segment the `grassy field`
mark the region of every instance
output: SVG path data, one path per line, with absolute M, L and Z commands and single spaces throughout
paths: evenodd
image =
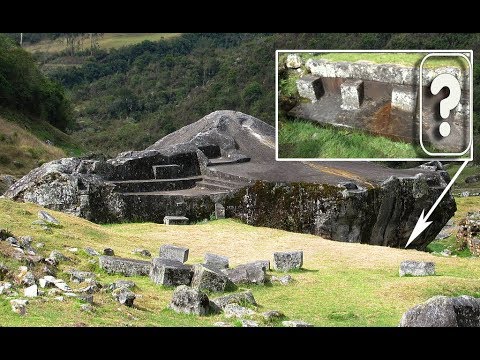
M 323 127 L 304 120 L 297 121 L 282 121 L 279 127 L 278 135 L 279 153 L 279 158 L 412 158 L 425 157 L 424 153 L 420 146 L 402 142 L 394 141 L 387 138 L 349 129 L 345 129 L 329 127 Z
M 457 179 L 453 186 L 453 190 L 456 192 L 460 192 L 465 190 L 474 191 L 480 191 L 480 182 L 472 183 L 466 183 L 465 180 L 467 177 L 480 174 L 480 166 L 478 165 L 471 164 L 464 169 Z M 461 165 L 459 161 L 458 163 L 453 163 L 448 166 L 447 170 L 451 177 L 453 177 Z
M 0 227 L 6 227 L 16 235 L 32 235 L 35 242 L 45 243 L 42 253 L 47 254 L 54 249 L 60 250 L 72 258 L 74 262 L 61 264 L 62 271 L 72 267 L 83 270 L 96 271 L 100 282 L 109 283 L 121 277 L 106 274 L 81 251 L 77 254 L 69 253 L 67 248 L 74 246 L 81 249 L 88 245 L 99 251 L 110 246 L 118 256 L 136 257 L 130 253 L 134 248 L 143 247 L 156 254 L 161 244 L 171 243 L 190 247 L 190 263 L 200 262 L 207 251 L 229 256 L 232 265 L 259 259 L 271 259 L 274 251 L 300 249 L 304 250 L 304 271 L 291 273 L 296 282 L 287 286 L 250 286 L 259 306 L 258 311 L 281 310 L 289 319 L 299 319 L 321 326 L 397 326 L 404 311 L 434 295 L 453 295 L 466 294 L 480 296 L 480 258 L 446 258 L 416 251 L 328 241 L 316 236 L 292 233 L 273 229 L 248 226 L 232 220 L 221 220 L 187 226 L 167 226 L 149 223 L 139 224 L 97 225 L 82 219 L 51 211 L 62 222 L 62 228 L 54 228 L 52 235 L 32 226 L 39 207 L 32 204 L 22 204 L 0 199 Z M 27 316 L 22 317 L 12 312 L 7 297 L 0 295 L 0 316 L 2 326 L 208 326 L 217 321 L 233 322 L 220 315 L 200 317 L 176 314 L 167 308 L 173 290 L 154 285 L 148 278 L 134 277 L 138 297 L 134 308 L 119 306 L 108 293 L 95 293 L 95 312 L 91 314 L 81 312 L 79 300 L 68 299 L 60 303 L 50 298 L 30 300 Z M 436 261 L 437 276 L 424 278 L 398 277 L 398 267 L 401 261 L 408 259 Z M 459 208 L 466 212 L 466 208 L 479 207 L 479 202 L 463 204 L 468 199 L 459 199 Z M 11 266 L 20 265 L 4 259 Z
M 100 38 L 98 42 L 101 49 L 114 49 L 135 44 L 140 43 L 146 40 L 153 41 L 157 41 L 171 38 L 181 35 L 178 33 L 105 33 L 102 38 Z M 50 40 L 48 41 L 42 41 L 36 44 L 28 44 L 24 47 L 27 51 L 34 52 L 43 52 L 52 53 L 59 52 L 65 49 L 65 44 L 63 40 Z M 89 42 L 87 38 L 84 43 L 84 48 L 88 48 Z
M 325 59 L 333 61 L 342 61 L 355 62 L 360 60 L 383 64 L 398 64 L 408 66 L 420 66 L 420 61 L 428 54 L 424 53 L 302 53 L 301 56 L 305 61 L 310 58 L 319 59 Z M 457 57 L 451 58 L 448 57 L 444 58 L 436 57 L 427 59 L 424 64 L 424 68 L 434 68 L 446 66 L 451 66 L 464 68 L 468 68 L 467 62 L 463 59 Z

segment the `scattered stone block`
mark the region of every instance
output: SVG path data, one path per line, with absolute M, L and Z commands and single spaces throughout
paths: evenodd
M 239 319 L 242 318 L 254 315 L 255 313 L 253 310 L 246 308 L 234 303 L 233 303 L 225 305 L 223 310 L 226 318 L 230 318 L 234 317 Z
M 129 259 L 117 257 L 109 256 L 99 256 L 99 266 L 103 269 L 108 273 L 112 274 L 113 273 L 122 274 L 125 276 L 145 276 L 149 275 L 151 266 L 151 262 L 141 260 L 133 259 Z
M 121 304 L 130 307 L 132 307 L 135 299 L 136 299 L 136 295 L 131 291 L 127 288 L 121 287 L 122 288 L 115 289 L 112 293 L 113 297 Z
M 272 321 L 284 318 L 285 316 L 282 312 L 274 310 L 270 310 L 272 311 L 269 311 L 262 313 L 263 318 L 268 322 L 272 322 Z
M 404 276 L 408 275 L 413 276 L 431 276 L 435 274 L 435 265 L 433 262 L 411 261 L 407 260 L 402 262 L 399 269 L 399 276 Z
M 38 212 L 38 216 L 39 220 L 41 220 L 49 224 L 59 226 L 60 224 L 60 223 L 57 219 L 47 212 L 42 210 Z
M 282 325 L 285 327 L 312 327 L 314 326 L 310 324 L 303 321 L 293 320 L 289 321 L 282 321 Z
M 402 111 L 413 113 L 415 112 L 417 101 L 417 92 L 416 87 L 400 85 L 394 85 L 392 90 L 391 107 L 396 108 Z
M 33 298 L 38 296 L 38 287 L 37 285 L 33 285 L 24 289 L 24 296 L 27 297 Z
M 293 281 L 293 278 L 289 275 L 285 275 L 283 276 L 278 277 L 276 276 L 272 276 L 270 280 L 271 280 L 272 284 L 274 282 L 277 282 L 281 284 L 282 285 L 287 285 Z
M 171 302 L 169 306 L 172 310 L 178 313 L 182 313 L 200 315 L 205 315 L 209 313 L 209 300 L 208 296 L 204 293 L 198 290 L 190 288 L 184 285 L 181 285 L 175 289 Z
M 233 269 L 228 269 L 224 270 L 228 277 L 230 281 L 236 284 L 258 284 L 262 285 L 266 282 L 265 263 L 255 262 L 253 263 L 240 265 Z
M 160 258 L 177 261 L 184 263 L 188 260 L 189 253 L 189 249 L 183 247 L 167 244 L 160 246 L 160 250 L 159 254 Z
M 204 257 L 204 261 L 205 265 L 219 269 L 225 269 L 229 267 L 229 261 L 228 257 L 227 257 L 220 255 L 210 253 L 206 253 Z
M 259 326 L 258 322 L 251 320 L 242 319 L 241 322 L 242 327 L 259 327 Z
M 275 270 L 280 271 L 287 271 L 295 269 L 300 269 L 303 265 L 303 251 L 294 251 L 290 252 L 274 252 L 274 266 Z
M 137 248 L 132 251 L 133 254 L 137 254 L 144 257 L 151 257 L 151 254 L 149 250 L 140 248 Z
M 325 92 L 323 86 L 322 79 L 316 76 L 308 75 L 301 78 L 296 81 L 297 89 L 300 97 L 310 100 L 313 103 L 317 101 Z
M 74 269 L 71 270 L 66 272 L 70 274 L 70 281 L 76 282 L 79 283 L 84 282 L 88 279 L 93 279 L 95 278 L 95 274 L 91 272 L 81 271 Z
M 194 271 L 192 280 L 191 284 L 192 288 L 200 290 L 205 290 L 213 292 L 220 292 L 224 291 L 227 286 L 228 282 L 228 277 L 218 269 L 210 266 L 201 264 L 194 265 Z
M 103 250 L 103 254 L 107 256 L 115 256 L 114 250 L 110 248 L 106 248 Z
M 217 309 L 219 311 L 224 309 L 226 305 L 235 303 L 238 304 L 249 304 L 257 306 L 256 301 L 251 291 L 250 290 L 246 291 L 224 295 L 211 300 L 211 304 L 213 308 Z
M 108 289 L 111 291 L 115 290 L 115 289 L 123 287 L 129 289 L 133 289 L 136 285 L 133 281 L 127 280 L 118 280 L 108 286 Z
M 163 220 L 164 224 L 167 225 L 187 225 L 189 220 L 187 217 L 181 216 L 165 216 Z
M 218 203 L 215 203 L 215 218 L 218 219 L 224 219 L 225 217 L 225 208 L 222 204 Z
M 429 299 L 425 302 L 415 306 L 404 313 L 400 322 L 400 327 L 480 327 L 480 299 L 465 295 L 459 297 L 451 298 L 443 296 L 436 296 Z
M 340 86 L 341 90 L 342 100 L 341 108 L 345 110 L 356 110 L 360 109 L 363 101 L 364 93 L 364 84 L 362 80 L 347 79 Z
M 153 259 L 151 269 L 149 275 L 151 279 L 154 283 L 159 284 L 167 286 L 190 285 L 192 278 L 192 267 L 185 265 L 181 262 L 177 261 L 159 258 Z
M 21 315 L 25 315 L 26 311 L 26 305 L 28 304 L 28 300 L 18 299 L 14 299 L 10 301 L 10 302 L 13 313 L 14 312 Z
M 287 68 L 296 69 L 300 68 L 302 66 L 303 62 L 301 58 L 298 54 L 289 54 L 287 57 L 286 62 L 285 64 Z
M 94 249 L 90 247 L 86 247 L 84 250 L 88 255 L 93 256 L 98 256 L 101 254 L 99 253 Z

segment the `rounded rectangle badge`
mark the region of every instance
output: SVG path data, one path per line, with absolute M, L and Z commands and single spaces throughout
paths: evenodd
M 281 161 L 390 161 L 473 160 L 473 50 L 380 50 L 376 51 L 360 50 L 276 50 L 276 160 Z

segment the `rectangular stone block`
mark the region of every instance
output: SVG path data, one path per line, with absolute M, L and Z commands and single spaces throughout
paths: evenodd
M 215 218 L 218 219 L 224 219 L 225 217 L 225 208 L 222 204 L 218 203 L 215 203 Z
M 210 253 L 206 253 L 204 257 L 204 261 L 205 265 L 217 268 L 218 269 L 225 269 L 229 267 L 229 261 L 228 257 Z
M 435 265 L 433 262 L 411 261 L 403 261 L 400 266 L 399 271 L 399 276 L 403 276 L 407 275 L 414 276 L 430 276 L 435 274 Z
M 303 264 L 303 251 L 295 251 L 291 252 L 274 252 L 274 268 L 278 271 L 288 271 L 294 269 L 300 269 Z
M 194 267 L 194 272 L 191 284 L 192 288 L 199 290 L 205 290 L 213 292 L 219 292 L 224 291 L 228 283 L 228 277 L 218 269 L 216 268 L 201 264 L 196 264 Z
M 358 80 L 348 79 L 343 82 L 340 87 L 341 87 L 342 103 L 341 108 L 345 110 L 358 110 L 362 104 L 364 95 L 364 84 L 362 80 Z
M 129 259 L 111 256 L 99 256 L 99 264 L 102 269 L 111 274 L 111 273 L 122 274 L 126 276 L 144 276 L 148 275 L 150 271 L 151 263 L 147 261 L 145 261 L 134 259 Z
M 392 90 L 391 107 L 410 113 L 414 114 L 416 108 L 417 102 L 417 89 L 411 86 L 394 85 Z
M 187 248 L 177 246 L 168 244 L 167 244 L 160 246 L 159 256 L 160 258 L 165 259 L 171 260 L 178 261 L 182 263 L 186 262 L 188 259 L 189 253 L 189 249 Z
M 324 93 L 322 79 L 316 76 L 308 75 L 297 80 L 296 85 L 297 83 L 297 89 L 300 97 L 308 99 L 312 102 L 316 102 Z
M 151 269 L 149 275 L 152 281 L 156 284 L 160 284 L 165 286 L 169 286 L 190 285 L 192 278 L 193 273 L 191 266 L 184 265 L 184 264 L 178 261 L 171 260 L 159 258 L 153 259 Z
M 184 225 L 188 224 L 189 219 L 187 217 L 181 216 L 165 216 L 163 220 L 164 224 L 167 225 Z

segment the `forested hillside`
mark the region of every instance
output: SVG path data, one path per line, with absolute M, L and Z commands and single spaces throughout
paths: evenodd
M 36 58 L 46 73 L 67 88 L 75 105 L 76 124 L 73 128 L 73 136 L 84 144 L 89 150 L 102 152 L 112 155 L 120 151 L 144 148 L 164 135 L 198 119 L 212 111 L 220 109 L 231 109 L 246 112 L 269 123 L 274 124 L 275 88 L 275 49 L 327 49 L 473 49 L 475 53 L 480 48 L 480 36 L 476 34 L 356 34 L 329 34 L 187 34 L 155 42 L 146 41 L 139 44 L 109 51 L 98 49 L 92 54 L 84 53 L 71 56 L 64 52 L 56 55 L 36 53 Z M 479 87 L 480 67 L 475 65 L 475 89 Z M 476 94 L 474 105 L 480 105 L 480 96 Z M 480 120 L 476 112 L 475 119 Z

